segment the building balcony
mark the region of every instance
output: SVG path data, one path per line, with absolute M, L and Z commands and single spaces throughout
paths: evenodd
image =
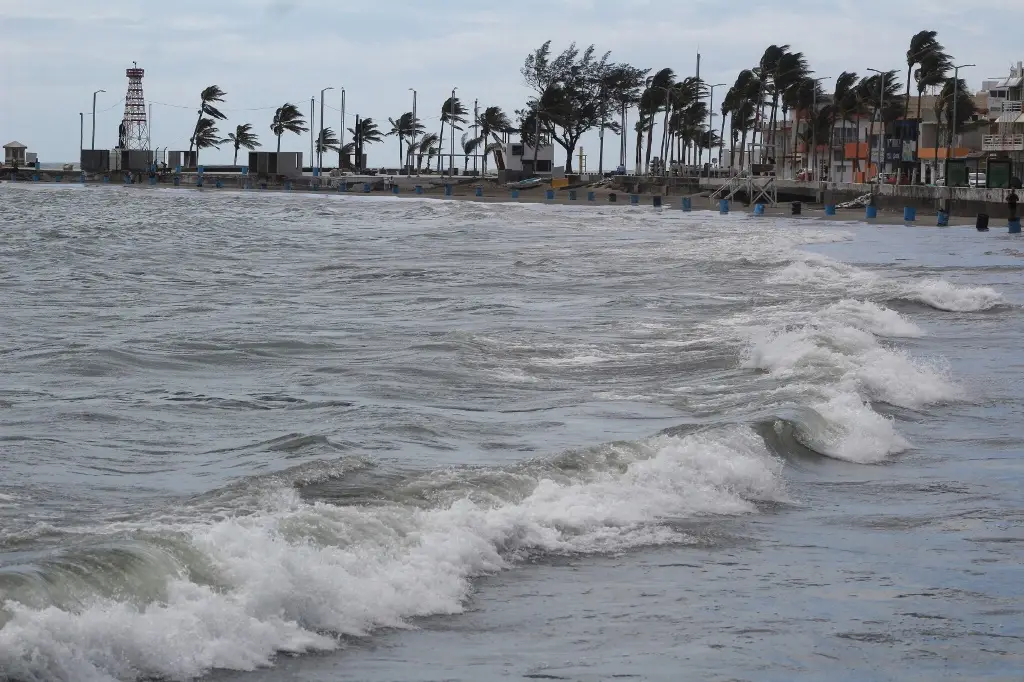
M 1020 135 L 987 135 L 983 136 L 982 145 L 982 150 L 986 152 L 997 152 L 1024 151 L 1024 134 Z
M 992 99 L 990 97 L 990 113 L 1022 113 L 1022 101 L 1016 100 Z

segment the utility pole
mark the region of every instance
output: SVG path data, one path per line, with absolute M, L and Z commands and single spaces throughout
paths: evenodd
M 711 170 L 710 169 L 712 156 L 711 154 L 713 138 L 713 95 L 715 87 L 723 87 L 727 84 L 714 84 L 709 87 L 709 107 L 708 130 L 708 148 L 709 152 L 708 179 L 710 179 Z
M 92 126 L 91 149 L 95 149 L 95 139 L 96 117 L 96 95 L 99 93 L 105 93 L 105 90 L 96 90 L 93 94 L 92 111 Z
M 975 67 L 974 64 L 954 66 L 954 76 L 953 83 L 954 87 L 953 100 L 953 106 L 951 120 L 951 129 L 947 145 L 945 177 L 945 186 L 949 187 L 949 161 L 951 157 L 953 146 L 953 140 L 956 133 L 957 119 L 957 99 L 959 88 L 959 82 L 958 73 L 961 68 Z M 938 121 L 937 123 L 937 132 L 938 130 Z
M 362 141 L 360 119 L 359 115 L 355 115 L 354 137 L 355 155 L 353 166 L 360 171 L 362 171 Z
M 81 156 L 81 152 L 84 148 L 84 112 L 80 112 L 80 158 Z

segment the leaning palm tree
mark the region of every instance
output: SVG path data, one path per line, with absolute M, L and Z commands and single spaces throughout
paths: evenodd
M 277 151 L 280 152 L 281 140 L 281 136 L 286 132 L 291 132 L 295 134 L 300 134 L 309 130 L 305 125 L 305 120 L 301 112 L 296 105 L 289 103 L 285 103 L 276 110 L 270 128 L 277 138 Z
M 189 152 L 190 156 L 196 142 L 196 138 L 198 134 L 201 120 L 206 116 L 213 120 L 225 120 L 226 116 L 217 108 L 212 104 L 222 102 L 227 94 L 216 85 L 212 85 L 205 88 L 201 93 L 201 102 L 196 123 L 190 143 Z
M 219 131 L 214 120 L 210 118 L 202 117 L 197 124 L 193 138 L 196 151 L 197 167 L 198 165 L 198 154 L 199 150 L 212 147 L 219 149 L 221 144 L 228 141 L 219 137 Z
M 468 172 L 468 166 L 471 155 L 473 155 L 485 139 L 481 136 L 474 137 L 470 138 L 469 133 L 463 133 L 460 142 L 460 146 L 464 154 L 464 174 Z
M 487 158 L 489 153 L 493 153 L 499 170 L 504 169 L 504 160 L 501 154 L 502 148 L 500 134 L 505 134 L 514 131 L 514 127 L 506 113 L 499 107 L 493 106 L 486 108 L 478 117 L 477 122 L 485 148 L 482 164 L 482 173 L 486 176 L 487 168 Z
M 337 136 L 331 128 L 322 128 L 315 144 L 315 149 L 317 154 L 322 154 L 327 151 L 337 151 L 339 143 Z
M 907 73 L 905 100 L 905 108 L 910 109 L 911 83 L 915 65 L 923 64 L 925 59 L 936 53 L 944 54 L 944 48 L 937 40 L 937 31 L 923 30 L 913 36 L 906 53 Z
M 388 118 L 392 129 L 385 134 L 388 136 L 396 135 L 399 141 L 400 165 L 404 165 L 413 152 L 404 153 L 404 143 L 405 139 L 411 141 L 415 139 L 416 135 L 424 130 L 423 126 L 414 118 L 412 112 L 404 112 L 398 119 Z
M 427 171 L 430 172 L 430 159 L 437 153 L 438 147 L 437 147 L 439 139 L 437 134 L 429 133 L 414 144 L 417 163 L 417 172 L 422 168 L 423 157 L 427 156 Z
M 437 145 L 439 150 L 443 150 L 444 134 L 444 130 L 445 126 L 453 126 L 455 130 L 461 131 L 462 127 L 458 124 L 464 124 L 466 121 L 467 110 L 458 97 L 449 97 L 442 106 L 440 121 L 440 130 Z
M 234 155 L 233 165 L 237 165 L 237 158 L 240 148 L 245 148 L 249 150 L 253 150 L 259 146 L 258 136 L 252 132 L 252 125 L 248 123 L 237 125 L 235 133 L 229 133 L 227 140 L 233 143 Z
M 361 141 L 363 145 L 375 143 L 382 141 L 383 135 L 378 126 L 370 117 L 360 119 L 360 120 L 357 128 L 349 128 L 348 131 L 355 137 Z

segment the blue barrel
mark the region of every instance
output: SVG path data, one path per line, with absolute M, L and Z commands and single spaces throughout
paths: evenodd
M 1009 220 L 1008 227 L 1008 232 L 1011 234 L 1021 234 L 1021 218 L 1014 218 Z
M 265 182 L 261 182 L 260 185 L 260 189 L 262 190 L 266 190 L 267 188 L 267 183 Z
M 656 207 L 661 207 L 663 202 L 662 196 L 658 195 L 654 195 L 652 199 L 653 201 L 653 206 Z
M 573 201 L 577 200 L 577 191 L 575 190 L 569 190 L 568 193 L 568 200 Z
M 36 170 L 40 170 L 41 166 L 41 164 L 39 161 L 35 161 L 37 162 L 34 162 L 34 169 Z
M 719 202 L 719 207 L 720 213 L 724 215 L 729 213 L 729 201 L 725 199 L 721 199 Z
M 545 195 L 546 200 L 553 200 L 554 198 L 554 190 L 546 190 Z
M 761 203 L 754 204 L 754 216 L 763 216 L 765 212 L 765 204 Z
M 178 186 L 180 186 L 180 176 L 175 175 L 173 179 L 173 185 L 177 187 Z M 104 178 L 104 182 L 105 182 L 109 181 L 108 180 L 106 176 Z
M 62 179 L 62 176 L 60 175 L 56 175 L 55 178 L 55 182 L 57 183 L 61 183 Z
M 86 177 L 84 173 L 81 173 L 80 179 L 81 183 L 85 184 L 86 182 Z
M 175 166 L 175 174 L 180 174 L 181 172 L 181 168 L 180 164 Z
M 102 182 L 105 183 L 109 183 L 109 176 L 104 174 Z M 177 182 L 174 183 L 177 184 Z
M 617 201 L 617 194 L 613 192 L 612 192 L 608 194 L 608 199 L 610 203 L 616 203 Z
M 313 192 L 319 191 L 321 185 L 317 184 L 312 184 L 311 183 L 310 188 Z
M 348 191 L 348 187 L 347 182 L 341 181 L 339 181 L 338 187 L 338 191 L 342 192 L 346 192 Z
M 291 181 L 286 181 L 285 186 L 285 190 L 289 190 L 288 191 L 292 190 L 293 185 Z
M 399 194 L 400 190 L 398 185 L 397 184 L 392 186 L 392 193 L 395 194 Z
M 39 175 L 37 174 L 33 174 L 32 176 L 32 180 L 36 182 L 40 181 L 39 180 Z
M 363 189 L 364 193 L 368 193 L 371 191 L 371 187 L 369 183 L 364 183 L 363 185 Z
M 312 170 L 313 177 L 319 177 L 320 175 L 320 169 L 316 167 L 315 166 Z
M 940 210 L 937 214 L 937 226 L 943 227 L 948 226 L 949 222 L 949 214 L 945 212 Z
M 204 173 L 204 167 L 202 166 L 197 166 L 197 172 L 200 174 Z
M 630 204 L 633 205 L 638 205 L 639 203 L 639 196 L 635 194 L 631 194 L 630 197 Z
M 587 196 L 587 201 L 588 201 L 592 202 L 596 200 L 596 195 L 594 191 L 588 191 Z
M 219 188 L 223 188 L 223 184 L 221 180 L 219 178 L 215 183 L 215 187 L 219 189 Z M 156 178 L 152 179 L 154 185 L 155 183 L 155 179 Z
M 154 187 L 157 183 L 157 179 L 155 176 L 149 178 L 149 184 Z
M 483 197 L 482 187 L 476 187 L 475 192 L 475 196 L 479 197 Z
M 907 206 L 904 210 L 904 222 L 914 222 L 916 219 L 916 208 Z
M 423 195 L 423 189 L 422 185 L 416 185 L 415 188 L 415 193 L 419 195 Z
M 452 196 L 452 193 L 453 189 L 451 184 L 445 184 L 444 187 L 444 195 L 447 196 Z
M 245 166 L 241 167 L 241 174 L 244 176 L 248 175 L 248 166 Z
M 681 207 L 682 211 L 686 212 L 690 212 L 692 209 L 692 199 L 689 197 L 683 197 L 681 203 Z
M 514 199 L 518 199 L 519 197 L 519 190 L 514 188 L 511 192 L 511 198 Z
M 825 207 L 825 216 L 836 216 L 836 206 L 828 203 Z
M 870 206 L 866 206 L 865 213 L 866 219 L 875 219 L 877 216 L 877 207 L 868 205 Z

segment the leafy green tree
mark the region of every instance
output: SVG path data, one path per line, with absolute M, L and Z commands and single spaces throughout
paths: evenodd
M 252 125 L 247 123 L 237 125 L 234 133 L 229 133 L 227 140 L 231 142 L 234 150 L 234 156 L 233 165 L 237 165 L 237 157 L 240 149 L 243 148 L 250 150 L 255 150 L 259 146 L 258 136 L 252 132 Z
M 296 134 L 301 134 L 309 130 L 305 125 L 305 120 L 301 112 L 296 105 L 289 103 L 285 103 L 276 110 L 270 128 L 277 138 L 277 151 L 280 152 L 281 140 L 281 136 L 286 132 L 290 132 Z

